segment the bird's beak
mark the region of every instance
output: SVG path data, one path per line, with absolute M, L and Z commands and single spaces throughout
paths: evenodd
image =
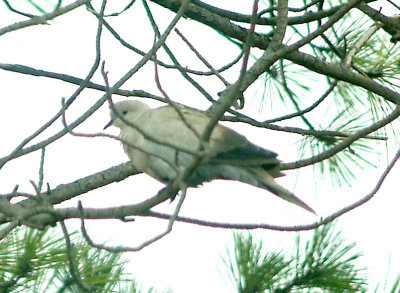
M 113 124 L 114 120 L 115 119 L 111 119 L 104 127 L 103 130 L 107 129 L 109 127 Z

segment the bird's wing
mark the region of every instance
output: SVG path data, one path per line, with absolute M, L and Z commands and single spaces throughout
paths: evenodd
M 220 125 L 218 125 L 215 129 L 211 137 L 210 143 L 211 143 L 214 149 L 214 155 L 209 158 L 209 163 L 222 164 L 226 164 L 234 166 L 253 167 L 259 167 L 270 173 L 274 177 L 284 176 L 280 171 L 280 162 L 277 158 L 277 154 L 254 144 L 249 141 L 243 136 L 230 129 Z
M 211 142 L 215 148 L 216 152 L 214 159 L 218 161 L 235 161 L 239 164 L 257 165 L 273 163 L 277 163 L 277 153 L 267 150 L 252 143 L 243 136 L 225 127 L 218 125 L 215 130 L 211 138 Z
M 194 151 L 198 150 L 199 140 L 193 132 L 185 123 L 174 108 L 167 106 L 154 109 L 150 111 L 138 121 L 144 132 L 157 139 L 162 142 L 163 141 L 171 145 L 176 145 L 177 148 L 181 147 Z M 205 125 L 204 118 L 200 112 L 184 109 L 180 109 L 180 111 L 184 116 L 186 122 L 194 128 L 198 132 L 202 131 L 202 126 Z
M 213 131 L 209 141 L 210 149 L 210 155 L 206 162 L 209 164 L 220 164 L 240 166 L 259 166 L 268 171 L 275 177 L 283 175 L 279 171 L 279 165 L 280 161 L 276 158 L 277 154 L 256 145 L 250 142 L 243 136 L 229 128 L 218 124 Z M 201 136 L 209 121 L 209 117 L 202 112 L 187 108 L 180 107 L 179 109 L 186 121 L 185 123 L 182 118 L 174 108 L 167 106 L 154 109 L 148 112 L 139 122 L 143 126 L 143 130 L 166 142 L 195 151 L 199 148 L 199 139 L 187 125 L 188 124 L 196 130 Z
M 279 169 L 280 161 L 276 158 L 277 154 L 249 142 L 245 137 L 230 129 L 218 124 L 214 129 L 209 141 L 210 155 L 194 174 L 189 183 L 192 186 L 196 186 L 205 181 L 209 181 L 217 178 L 241 181 L 270 191 L 285 200 L 293 203 L 311 212 L 315 213 L 313 209 L 290 192 L 276 183 L 273 178 L 282 175 Z M 181 113 L 185 118 L 185 123 L 176 110 L 170 107 L 161 107 L 147 112 L 137 122 L 145 132 L 162 141 L 196 151 L 199 145 L 199 139 L 186 124 L 190 124 L 201 136 L 209 121 L 209 117 L 198 111 L 182 108 Z M 158 156 L 149 156 L 141 152 L 136 152 L 136 159 L 142 159 L 145 172 L 163 182 L 167 182 L 176 177 L 175 169 L 159 158 L 163 157 L 172 163 L 181 166 L 186 166 L 195 158 L 191 155 L 174 149 L 168 146 L 153 142 L 147 139 L 143 139 L 139 142 L 141 147 Z
M 198 150 L 199 146 L 199 138 L 203 133 L 209 122 L 209 117 L 200 111 L 178 105 L 176 107 L 166 106 L 154 109 L 147 108 L 136 117 L 130 117 L 135 125 L 148 135 L 142 141 L 144 147 L 150 147 L 156 150 L 158 146 L 162 147 L 162 141 L 170 146 L 175 145 L 176 149 L 185 148 L 194 151 Z M 218 124 L 214 129 L 210 138 L 209 145 L 209 150 L 210 162 L 240 165 L 264 165 L 265 167 L 278 165 L 280 161 L 276 160 L 277 154 L 250 143 L 246 138 L 231 129 Z M 122 123 L 121 126 L 122 133 L 129 141 L 134 142 L 141 136 L 141 132 L 130 126 Z M 154 143 L 147 137 L 154 137 L 159 143 Z

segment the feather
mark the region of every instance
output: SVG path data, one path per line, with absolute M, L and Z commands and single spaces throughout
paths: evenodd
M 209 121 L 209 116 L 199 111 L 179 106 L 180 115 L 173 107 L 168 106 L 152 109 L 146 104 L 139 101 L 124 101 L 115 104 L 111 114 L 111 122 L 106 126 L 113 125 L 119 128 L 125 151 L 137 169 L 164 183 L 168 183 L 176 179 L 179 170 L 190 165 L 195 159 L 193 153 L 198 151 L 200 143 L 197 135 L 202 134 Z M 205 182 L 216 179 L 235 180 L 267 190 L 285 200 L 316 214 L 312 208 L 289 191 L 275 182 L 274 178 L 285 175 L 280 171 L 280 162 L 277 158 L 277 154 L 254 144 L 230 128 L 217 124 L 210 137 L 206 155 L 202 163 L 193 173 L 186 183 L 190 186 L 197 186 Z

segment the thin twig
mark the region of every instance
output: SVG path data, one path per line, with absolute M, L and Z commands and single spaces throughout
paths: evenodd
M 250 55 L 250 51 L 252 46 L 253 36 L 255 32 L 256 22 L 257 18 L 258 4 L 259 0 L 254 0 L 252 9 L 252 13 L 250 21 L 250 27 L 247 33 L 246 39 L 243 46 L 243 58 L 242 65 L 241 67 L 239 76 L 235 85 L 238 89 L 240 88 L 244 78 L 247 71 L 248 62 Z M 237 101 L 236 109 L 243 109 L 245 100 L 244 102 L 243 92 L 240 92 L 240 96 Z
M 211 71 L 216 76 L 223 82 L 226 87 L 230 85 L 222 75 L 205 59 L 200 53 L 189 41 L 176 27 L 174 30 L 181 38 L 186 44 L 195 54 Z
M 169 234 L 172 231 L 173 225 L 178 216 L 180 210 L 184 200 L 186 196 L 186 188 L 182 188 L 182 193 L 178 202 L 172 215 L 170 215 L 168 225 L 165 231 L 145 241 L 139 245 L 135 247 L 119 246 L 113 247 L 107 246 L 103 244 L 96 244 L 90 237 L 86 229 L 83 214 L 83 210 L 81 201 L 78 202 L 78 208 L 81 212 L 81 218 L 80 216 L 81 224 L 81 231 L 86 241 L 89 245 L 93 247 L 111 252 L 117 253 L 122 252 L 135 252 L 139 251 Z
M 342 6 L 331 18 L 322 25 L 317 28 L 317 29 L 298 41 L 293 44 L 283 48 L 279 50 L 276 54 L 281 54 L 284 56 L 296 50 L 309 43 L 329 29 L 338 21 L 350 10 L 354 7 L 358 5 L 362 0 L 351 0 L 345 4 L 347 5 Z
M 80 289 L 84 291 L 85 292 L 92 292 L 91 288 L 86 284 L 85 284 L 81 278 L 78 274 L 78 269 L 75 263 L 74 258 L 73 249 L 69 235 L 68 231 L 64 222 L 65 221 L 60 221 L 60 225 L 64 234 L 66 244 L 66 248 L 69 266 L 69 270 L 71 275 L 73 279 Z
M 125 124 L 139 132 L 144 138 L 157 144 L 165 146 L 173 149 L 179 151 L 192 155 L 196 157 L 200 155 L 196 152 L 178 145 L 172 144 L 168 142 L 160 140 L 150 135 L 146 132 L 141 129 L 138 125 L 127 120 L 116 111 L 112 99 L 109 99 L 110 107 L 113 112 L 117 117 L 119 119 Z M 135 148 L 143 152 L 148 153 L 148 151 L 142 149 L 136 146 L 131 144 L 127 141 L 122 139 L 119 137 L 107 134 L 101 133 L 88 134 L 73 132 L 70 133 L 75 136 L 88 137 L 107 137 L 112 138 L 118 140 L 124 144 L 128 145 L 130 147 Z M 66 123 L 67 122 L 63 122 L 65 127 Z
M 304 114 L 309 112 L 316 108 L 322 101 L 326 99 L 336 86 L 337 84 L 337 80 L 335 80 L 322 96 L 315 102 L 310 106 L 300 111 L 294 112 L 296 113 L 289 114 L 279 117 L 263 121 L 262 123 L 268 124 L 277 122 L 285 120 L 304 115 Z
M 316 4 L 322 0 L 315 0 L 311 2 L 302 7 L 298 8 L 294 8 L 288 7 L 288 11 L 295 12 L 300 12 L 306 10 L 312 6 Z M 258 13 L 259 18 L 260 17 L 265 14 L 273 11 L 277 11 L 278 10 L 277 7 L 274 6 L 263 10 Z
M 32 180 L 28 181 L 30 182 L 34 189 L 37 196 L 39 197 L 41 192 L 40 191 L 36 183 Z
M 8 0 L 3 0 L 4 4 L 6 5 L 9 10 L 15 13 L 26 17 L 31 18 L 37 17 L 37 15 L 35 15 L 28 13 L 23 12 L 16 9 L 12 7 L 12 6 L 9 2 Z
M 197 130 L 189 123 L 184 115 L 177 105 L 173 102 L 164 90 L 161 85 L 158 72 L 158 64 L 157 60 L 158 60 L 156 52 L 155 52 L 153 57 L 154 59 L 155 76 L 155 80 L 157 87 L 167 101 L 168 105 L 172 107 L 177 113 L 180 118 L 185 125 L 195 136 L 199 138 L 200 136 Z M 157 37 L 159 37 L 160 33 L 158 28 L 152 15 L 150 9 L 145 1 L 143 1 L 143 5 L 145 6 L 146 12 L 153 28 L 154 34 L 154 42 L 153 47 L 156 43 Z M 164 43 L 163 47 L 170 56 L 173 56 L 167 45 Z
M 37 150 L 38 149 L 42 148 L 58 139 L 67 133 L 68 133 L 68 130 L 64 129 L 51 137 L 41 142 L 24 149 L 23 148 L 26 144 L 38 135 L 58 118 L 63 112 L 59 112 L 55 117 L 43 126 L 31 136 L 27 138 L 8 156 L 0 160 L 0 169 L 9 161 L 12 159 Z M 111 88 L 111 92 L 113 92 L 121 86 L 135 73 L 142 67 L 161 46 L 175 25 L 182 15 L 184 8 L 182 6 L 180 11 L 174 18 L 164 33 L 159 40 L 154 48 L 153 48 L 131 69 Z M 70 125 L 70 129 L 73 129 L 84 121 L 98 109 L 108 98 L 104 96 L 99 100 L 88 110 Z M 100 53 L 99 49 L 102 18 L 100 18 L 99 21 L 98 31 L 96 41 L 96 65 L 100 60 Z M 75 93 L 73 97 L 76 97 L 85 86 L 83 83 L 80 88 Z M 97 67 L 93 65 L 91 72 L 94 72 Z M 72 102 L 72 96 L 68 101 Z M 90 73 L 87 78 L 89 81 Z
M 172 163 L 157 154 L 150 153 L 146 150 L 142 148 L 132 144 L 129 142 L 117 136 L 111 135 L 112 134 L 98 133 L 79 133 L 72 130 L 68 124 L 67 125 L 65 114 L 65 110 L 62 115 L 62 121 L 64 128 L 68 130 L 68 131 L 72 136 L 81 137 L 91 138 L 100 137 L 110 138 L 116 140 L 120 142 L 124 145 L 127 145 L 128 147 L 136 149 L 142 152 L 153 156 L 158 158 L 162 160 L 166 163 L 177 172 L 178 170 L 176 166 Z M 62 99 L 62 107 L 64 107 L 64 99 Z
M 125 124 L 139 132 L 144 138 L 157 144 L 169 147 L 195 156 L 199 156 L 196 152 L 168 142 L 160 140 L 152 136 L 144 131 L 136 124 L 132 122 L 127 120 L 115 109 L 115 105 L 112 99 L 112 92 L 109 83 L 107 75 L 108 72 L 105 71 L 105 63 L 103 60 L 101 71 L 106 87 L 106 94 L 108 97 L 109 106 L 113 114 Z M 71 135 L 72 134 L 76 136 L 89 137 L 108 137 L 116 139 L 130 147 L 135 148 L 143 152 L 148 153 L 148 151 L 141 149 L 118 137 L 110 135 L 100 133 L 90 134 L 77 133 L 71 131 Z M 62 117 L 63 121 L 64 127 L 68 126 L 65 120 L 65 112 Z M 163 160 L 167 162 L 165 158 Z
M 4 238 L 15 228 L 19 225 L 19 221 L 13 221 L 11 222 L 7 225 L 7 226 L 0 230 L 0 241 Z
M 159 77 L 157 62 L 154 62 L 155 74 L 155 80 L 157 87 L 167 101 L 168 105 L 172 107 L 178 115 L 181 120 L 190 131 L 198 138 L 200 143 L 200 135 L 196 129 L 189 123 L 179 107 L 172 101 L 164 89 L 162 88 L 161 83 Z M 157 59 L 157 55 L 155 53 L 154 57 L 156 61 Z M 156 35 L 155 33 L 155 37 L 154 42 L 156 39 Z
M 170 69 L 178 69 L 179 71 L 197 75 L 206 76 L 214 75 L 214 71 L 202 71 L 196 70 L 181 66 L 180 64 L 170 65 L 165 63 L 160 60 L 157 60 L 157 64 L 165 68 Z M 108 22 L 104 21 L 104 25 L 114 37 L 118 41 L 119 41 L 121 45 L 129 49 L 142 56 L 145 56 L 146 53 L 142 51 L 131 45 L 122 38 L 111 26 Z M 230 68 L 238 62 L 241 58 L 241 52 L 235 59 L 227 64 L 216 70 L 219 73 L 223 72 Z M 151 60 L 155 62 L 152 58 Z
M 198 225 L 216 228 L 235 229 L 245 229 L 249 230 L 256 229 L 263 229 L 279 231 L 299 231 L 312 230 L 333 221 L 343 215 L 363 205 L 373 198 L 379 190 L 390 172 L 400 158 L 400 148 L 388 166 L 379 178 L 377 183 L 370 193 L 366 195 L 359 200 L 349 205 L 314 223 L 302 225 L 286 226 L 266 224 L 241 224 L 217 222 L 203 220 L 186 217 L 177 217 L 177 221 Z M 154 217 L 162 219 L 168 219 L 171 215 L 149 211 L 147 214 L 139 216 L 145 216 Z
M 360 206 L 368 201 L 377 193 L 387 176 L 398 160 L 400 156 L 400 148 L 394 157 L 379 179 L 376 185 L 370 193 L 354 203 L 324 218 L 320 221 L 310 224 L 303 225 L 287 226 L 264 224 L 249 224 L 227 223 L 215 222 L 184 217 L 177 217 L 176 220 L 183 222 L 211 227 L 233 229 L 267 229 L 283 231 L 293 231 L 310 230 L 332 221 L 344 214 Z M 165 219 L 170 219 L 171 215 L 149 211 L 150 207 L 154 206 L 154 200 L 159 200 L 160 193 L 147 201 L 151 202 L 146 208 L 143 203 L 136 205 L 132 205 L 119 207 L 117 212 L 115 208 L 103 209 L 87 209 L 78 211 L 70 209 L 58 209 L 57 214 L 58 218 L 64 219 L 69 218 L 86 218 L 97 219 L 112 218 L 119 219 L 124 218 L 127 216 L 144 216 L 155 217 Z M 167 194 L 164 198 L 168 198 Z M 142 212 L 146 210 L 149 212 Z
M 178 69 L 184 78 L 196 89 L 210 102 L 214 102 L 214 100 L 212 96 L 197 82 L 184 70 L 180 70 L 178 67 Z M 160 35 L 158 27 L 156 23 L 149 7 L 147 3 L 147 1 L 143 0 L 142 2 L 154 31 L 156 32 L 158 36 Z M 162 44 L 165 51 L 173 63 L 178 66 L 181 66 L 177 59 L 173 53 L 166 44 Z
M 44 164 L 45 152 L 45 148 L 42 148 L 40 163 L 39 170 L 39 178 L 38 189 L 40 195 L 42 189 L 44 177 Z
M 301 135 L 308 135 L 322 137 L 348 137 L 352 135 L 348 133 L 338 131 L 326 130 L 312 130 L 295 127 L 287 126 L 282 126 L 261 122 L 260 122 L 245 115 L 241 115 L 239 116 L 225 116 L 221 118 L 221 121 L 240 122 L 248 124 L 254 126 L 266 129 L 290 133 L 295 133 Z M 377 136 L 371 136 L 367 135 L 362 137 L 364 139 L 383 140 L 387 140 L 387 137 Z
M 400 6 L 395 4 L 394 2 L 390 0 L 385 0 L 388 2 L 393 5 L 393 6 L 399 10 L 400 10 Z
M 389 115 L 373 124 L 358 131 L 346 138 L 341 142 L 330 148 L 330 149 L 315 156 L 290 163 L 286 163 L 282 164 L 282 169 L 293 169 L 308 166 L 324 160 L 347 148 L 355 141 L 381 128 L 390 123 L 396 119 L 400 116 L 400 106 L 397 106 Z
M 63 114 L 60 110 L 58 113 L 31 135 L 26 138 L 6 157 L 1 160 L 0 165 L 0 169 L 9 161 L 17 157 L 44 147 L 60 138 L 67 133 L 63 130 L 54 135 L 46 140 L 31 146 L 29 150 L 23 149 L 26 145 L 40 134 L 49 127 Z M 66 102 L 68 108 L 76 99 L 86 86 L 86 84 L 93 76 L 98 67 L 100 60 L 100 42 L 102 30 L 102 21 L 103 17 L 100 17 L 98 23 L 96 36 L 95 51 L 95 60 L 92 66 L 82 84 L 79 85 L 79 87 Z M 84 4 L 89 2 L 88 0 L 74 2 L 76 3 L 81 2 Z M 87 118 L 81 120 L 78 124 L 77 122 L 75 127 L 85 120 Z
M 199 0 L 192 0 L 192 2 L 207 11 L 211 19 L 217 16 L 228 19 L 231 21 L 247 23 L 251 23 L 251 15 L 248 15 L 230 11 L 219 8 Z M 300 16 L 290 17 L 288 19 L 288 24 L 291 25 L 302 24 L 320 20 L 324 18 L 332 16 L 336 12 L 346 4 L 339 4 L 328 9 L 319 11 L 309 11 Z M 267 25 L 274 26 L 277 22 L 277 18 L 275 17 L 268 18 L 264 17 L 257 17 L 257 25 Z M 261 11 L 259 15 L 271 12 L 278 9 L 274 7 L 273 8 L 265 11 Z M 375 0 L 366 0 L 366 2 L 377 1 Z
M 212 114 L 206 127 L 203 132 L 202 137 L 203 143 L 208 142 L 210 138 L 211 134 L 213 130 L 216 126 L 223 115 L 231 106 L 236 104 L 236 108 L 240 108 L 244 106 L 244 101 L 243 92 L 246 88 L 242 88 L 243 83 L 245 76 L 246 76 L 248 60 L 250 53 L 251 44 L 250 43 L 252 40 L 255 28 L 255 23 L 258 6 L 258 0 L 253 1 L 252 22 L 250 29 L 247 33 L 246 40 L 244 44 L 243 51 L 243 60 L 239 76 L 236 82 L 225 90 L 218 101 L 218 103 L 214 103 L 209 110 Z
M 352 63 L 355 56 L 362 46 L 366 44 L 366 43 L 379 29 L 383 27 L 383 23 L 378 22 L 373 25 L 357 39 L 353 46 L 348 52 L 342 63 L 346 66 L 351 66 Z
M 31 26 L 42 24 L 44 24 L 49 20 L 53 19 L 59 16 L 69 12 L 81 6 L 90 2 L 90 0 L 79 0 L 77 1 L 64 7 L 58 9 L 50 13 L 42 15 L 43 16 L 36 16 L 28 20 L 23 21 L 15 23 L 11 25 L 1 28 L 0 29 L 0 36 L 6 33 L 24 28 Z
M 50 78 L 77 85 L 85 84 L 86 88 L 94 89 L 99 91 L 106 92 L 105 86 L 73 76 L 66 74 L 57 73 L 39 69 L 23 65 L 18 64 L 14 64 L 0 63 L 0 69 L 8 71 L 15 72 L 28 75 Z M 114 89 L 113 95 L 114 94 L 126 97 L 136 97 L 149 98 L 163 102 L 165 102 L 165 99 L 161 97 L 142 90 Z
M 11 192 L 13 193 L 4 194 L 0 194 L 0 198 L 3 197 L 5 197 L 10 200 L 10 199 L 18 197 L 24 197 L 29 198 L 35 200 L 37 200 L 37 197 L 35 195 L 27 193 L 19 192 Z
M 357 8 L 367 15 L 372 19 L 378 22 L 384 23 L 383 30 L 384 30 L 388 33 L 394 37 L 395 36 L 399 34 L 400 26 L 400 24 L 397 17 L 388 17 L 384 15 L 379 11 L 372 8 L 362 1 L 358 6 Z
M 8 202 L 9 201 L 13 198 L 18 197 L 23 197 L 30 198 L 36 200 L 37 200 L 36 196 L 35 195 L 26 193 L 18 192 L 19 185 L 17 184 L 14 188 L 12 192 L 8 194 L 0 194 L 0 198 L 3 197 L 7 198 Z
M 280 64 L 281 70 L 279 70 L 282 82 L 282 86 L 287 95 L 292 103 L 296 109 L 296 110 L 300 112 L 301 111 L 299 106 L 295 98 L 297 96 L 293 92 L 288 85 L 284 69 L 283 63 L 283 59 L 282 58 L 279 62 Z M 302 116 L 300 116 L 300 117 L 305 124 L 307 125 L 310 130 L 315 130 L 314 126 L 311 123 L 306 117 Z

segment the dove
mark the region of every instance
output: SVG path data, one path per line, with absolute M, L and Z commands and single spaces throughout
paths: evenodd
M 146 103 L 136 100 L 128 100 L 115 103 L 111 110 L 111 120 L 104 128 L 111 126 L 119 127 L 124 150 L 137 169 L 166 184 L 173 182 L 184 168 L 192 164 L 195 159 L 195 155 L 200 149 L 200 138 L 209 122 L 209 117 L 203 112 L 178 105 L 174 106 L 164 106 L 152 109 Z M 203 153 L 203 159 L 198 167 L 193 171 L 192 176 L 185 181 L 188 187 L 196 187 L 204 183 L 215 179 L 234 180 L 267 190 L 280 198 L 296 205 L 312 213 L 316 214 L 312 208 L 292 193 L 277 183 L 273 179 L 284 175 L 280 170 L 280 163 L 275 152 L 265 149 L 250 142 L 246 137 L 227 127 L 217 124 L 213 130 Z

